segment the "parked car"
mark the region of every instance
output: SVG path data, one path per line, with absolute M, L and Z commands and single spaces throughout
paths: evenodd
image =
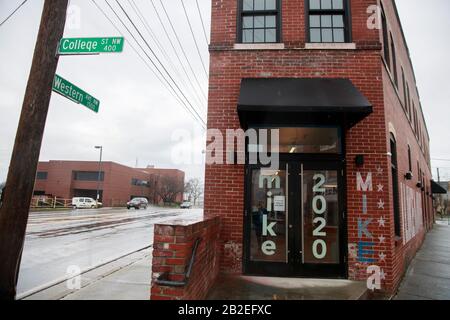
M 92 198 L 80 197 L 74 197 L 72 200 L 72 207 L 75 209 L 83 209 L 88 208 L 92 209 L 101 207 L 103 203 L 99 202 L 98 202 Z
M 181 210 L 182 209 L 191 209 L 192 207 L 192 206 L 191 202 L 187 201 L 186 201 L 184 202 L 180 205 Z
M 147 209 L 148 205 L 148 200 L 145 198 L 133 198 L 132 200 L 127 203 L 127 209 L 129 209 L 133 208 L 137 210 L 142 209 Z

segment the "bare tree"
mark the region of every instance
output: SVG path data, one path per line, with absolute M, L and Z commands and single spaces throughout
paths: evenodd
M 162 200 L 166 204 L 174 203 L 178 195 L 183 193 L 184 186 L 181 180 L 171 176 L 163 176 L 159 178 L 159 179 L 155 189 L 157 194 Z
M 188 194 L 189 200 L 189 201 L 193 201 L 194 205 L 196 205 L 198 200 L 201 196 L 203 194 L 203 190 L 199 179 L 190 179 L 186 184 L 185 189 L 185 193 Z
M 1 207 L 3 200 L 4 195 L 3 194 L 3 190 L 6 184 L 6 182 L 1 182 L 0 185 L 0 207 Z

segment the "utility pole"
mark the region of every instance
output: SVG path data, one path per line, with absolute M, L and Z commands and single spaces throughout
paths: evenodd
M 6 193 L 4 197 L 4 202 L 0 210 L 0 300 L 14 300 L 16 295 L 16 289 L 29 212 L 29 208 L 32 197 L 42 141 L 52 90 L 52 86 L 58 62 L 57 50 L 59 41 L 63 37 L 68 0 L 45 0 L 42 16 L 31 68 L 17 131 L 6 184 Z
M 440 170 L 441 169 L 437 168 L 438 181 L 440 184 Z

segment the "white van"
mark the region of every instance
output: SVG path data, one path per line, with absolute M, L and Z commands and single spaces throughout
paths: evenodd
M 80 197 L 76 197 L 72 199 L 72 206 L 74 209 L 78 209 L 89 208 L 93 209 L 98 207 L 97 203 L 94 199 L 90 198 Z M 101 204 L 99 203 L 98 203 L 99 205 Z

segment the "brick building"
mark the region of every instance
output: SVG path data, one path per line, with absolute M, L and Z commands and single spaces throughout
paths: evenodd
M 99 186 L 100 200 L 104 206 L 123 206 L 128 201 L 136 197 L 143 197 L 148 199 L 152 203 L 158 204 L 162 203 L 161 195 L 158 191 L 162 184 L 169 180 L 181 186 L 181 191 L 176 197 L 175 201 L 180 203 L 183 199 L 183 189 L 185 176 L 184 172 L 174 169 L 159 169 L 151 167 L 147 168 L 132 168 L 112 162 L 102 162 L 100 168 L 100 176 L 99 173 L 99 163 L 86 161 L 48 161 L 50 162 L 39 162 L 35 185 L 34 195 L 45 195 L 65 199 L 70 199 L 74 197 L 90 197 L 94 199 L 97 197 L 97 189 Z
M 213 0 L 212 5 L 208 129 L 220 129 L 225 138 L 227 130 L 279 128 L 279 167 L 271 170 L 260 164 L 208 164 L 206 168 L 205 189 L 205 217 L 220 215 L 221 221 L 219 269 L 223 273 L 265 276 L 335 278 L 358 280 L 381 279 L 381 292 L 392 293 L 397 287 L 405 270 L 433 223 L 429 137 L 415 80 L 414 71 L 394 0 Z M 171 257 L 170 252 L 154 251 L 158 264 L 153 271 L 172 272 L 174 278 L 180 277 L 164 257 Z M 154 286 L 153 298 L 192 298 L 187 290 L 172 294 L 163 287 Z M 247 163 L 253 151 L 270 149 L 261 139 L 257 146 L 247 145 L 245 150 Z M 161 227 L 161 238 L 155 238 L 156 242 L 172 241 L 170 230 Z

